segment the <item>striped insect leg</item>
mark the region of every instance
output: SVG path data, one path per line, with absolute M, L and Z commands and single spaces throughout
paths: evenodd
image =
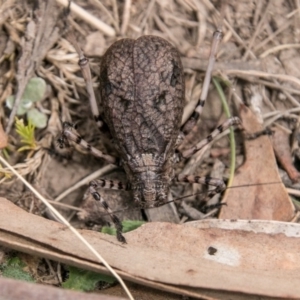
M 114 157 L 110 155 L 105 154 L 99 150 L 92 146 L 82 138 L 74 127 L 73 124 L 67 123 L 69 122 L 64 122 L 63 125 L 63 130 L 61 135 L 58 141 L 60 148 L 62 148 L 66 146 L 71 141 L 75 143 L 76 143 L 96 157 L 105 159 L 108 162 L 112 164 L 117 164 L 118 160 Z
M 216 186 L 216 189 L 212 191 L 209 192 L 209 196 L 213 196 L 214 194 L 219 193 L 225 190 L 226 188 L 226 186 L 223 180 L 222 179 L 214 178 L 207 176 L 202 177 L 195 175 L 188 175 L 180 174 L 176 176 L 177 181 L 181 182 L 196 183 L 208 185 Z
M 126 243 L 126 239 L 125 238 L 122 234 L 122 224 L 118 217 L 116 216 L 110 208 L 108 204 L 103 198 L 97 190 L 97 189 L 102 188 L 114 189 L 121 190 L 119 189 L 127 190 L 128 186 L 122 182 L 100 179 L 99 180 L 95 180 L 90 182 L 89 187 L 90 185 L 90 192 L 93 197 L 95 200 L 100 202 L 100 203 L 109 215 L 116 228 L 117 234 L 117 239 L 122 243 Z
M 219 126 L 208 136 L 203 140 L 200 142 L 195 146 L 181 153 L 181 156 L 184 158 L 188 158 L 190 157 L 205 146 L 211 142 L 219 135 L 225 130 L 231 126 L 237 127 L 242 124 L 241 123 L 240 119 L 237 117 L 234 117 L 227 119 L 223 124 Z

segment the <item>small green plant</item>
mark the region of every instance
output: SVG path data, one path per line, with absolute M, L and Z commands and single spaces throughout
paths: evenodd
M 9 179 L 13 176 L 11 174 L 6 172 L 1 164 L 0 165 L 0 178 L 5 177 L 7 179 Z
M 113 283 L 117 280 L 116 279 L 110 276 L 97 273 L 90 271 L 80 269 L 75 267 L 69 266 L 69 274 L 68 278 L 62 285 L 64 288 L 69 289 L 81 291 L 91 291 L 95 289 L 98 282 L 103 281 L 109 283 Z
M 84 291 L 91 291 L 95 289 L 98 282 L 102 281 L 109 283 L 113 283 L 117 280 L 110 276 L 97 273 L 91 271 L 83 270 L 75 267 L 69 266 L 69 276 L 67 280 L 62 284 L 63 287 L 68 289 Z M 146 222 L 141 221 L 137 221 L 127 220 L 122 222 L 123 228 L 123 232 L 132 231 L 140 226 Z M 116 235 L 116 229 L 109 227 L 103 227 L 101 232 L 106 233 L 112 235 Z
M 47 116 L 34 107 L 34 103 L 42 100 L 45 94 L 46 90 L 46 83 L 44 79 L 37 77 L 35 77 L 30 79 L 26 87 L 17 111 L 17 115 L 21 116 L 22 115 L 26 114 L 28 120 L 30 120 L 33 125 L 37 128 L 45 128 L 47 124 Z M 11 109 L 13 108 L 15 100 L 15 96 L 12 95 L 6 98 L 6 106 Z
M 16 131 L 21 138 L 21 143 L 25 145 L 18 149 L 19 153 L 21 151 L 30 150 L 34 150 L 37 148 L 36 141 L 34 135 L 35 127 L 31 122 L 29 119 L 28 124 L 29 125 L 25 125 L 23 119 L 20 119 L 16 118 L 16 124 L 15 122 L 16 127 Z
M 4 263 L 0 265 L 0 269 L 2 277 L 12 278 L 17 280 L 21 280 L 30 282 L 34 282 L 34 280 L 32 276 L 27 272 L 24 269 L 26 266 L 24 262 L 18 257 L 14 257 L 10 258 Z
M 125 233 L 136 229 L 145 223 L 144 221 L 136 221 L 130 220 L 126 220 L 122 222 L 123 228 L 122 232 Z M 112 227 L 104 226 L 103 228 L 102 226 L 101 232 L 104 233 L 112 235 L 116 235 L 116 229 Z

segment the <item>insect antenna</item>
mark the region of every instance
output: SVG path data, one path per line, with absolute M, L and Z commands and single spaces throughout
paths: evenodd
M 215 194 L 214 189 L 213 191 L 199 192 L 194 193 L 187 195 L 182 196 L 168 201 L 167 202 L 156 207 L 148 208 L 146 209 L 154 209 L 173 202 L 173 203 L 177 203 L 185 199 L 195 196 L 205 196 L 211 199 Z M 224 205 L 228 205 L 224 202 L 220 202 L 218 203 L 209 205 L 205 205 L 200 209 L 206 214 L 203 218 L 209 217 L 211 215 L 211 211 L 215 209 L 219 209 L 219 208 Z M 225 191 L 228 189 L 243 188 L 251 187 L 255 186 L 270 185 L 278 184 L 282 183 L 279 180 L 275 182 L 258 183 L 252 184 L 247 184 L 227 187 Z M 117 210 L 114 210 L 113 213 L 116 214 L 120 214 L 130 210 L 131 211 L 138 211 L 144 209 L 141 207 L 128 207 Z M 108 216 L 110 214 L 104 213 L 100 213 L 99 216 L 100 217 Z
M 202 192 L 198 192 L 187 195 L 180 197 L 178 197 L 175 199 L 170 200 L 163 204 L 162 204 L 158 206 L 162 206 L 169 203 L 175 202 L 175 203 L 183 200 L 190 197 L 195 196 L 199 196 L 204 195 L 208 197 L 209 199 L 213 196 L 215 195 L 215 190 L 211 190 L 213 191 Z M 271 185 L 278 184 L 282 183 L 279 181 L 275 181 L 277 182 L 256 183 L 252 184 L 248 184 L 233 186 L 227 187 L 224 191 L 224 192 L 229 189 L 240 188 L 244 188 L 256 186 Z M 214 208 L 215 204 L 211 205 L 206 206 L 206 208 Z M 221 205 L 225 205 L 227 204 L 223 202 L 221 202 L 217 204 L 217 206 Z
M 259 183 L 252 184 L 248 184 L 233 186 L 227 187 L 226 190 L 228 189 L 239 188 L 244 187 L 242 188 L 249 187 L 257 186 L 270 185 L 283 183 L 281 181 L 277 181 L 275 182 Z

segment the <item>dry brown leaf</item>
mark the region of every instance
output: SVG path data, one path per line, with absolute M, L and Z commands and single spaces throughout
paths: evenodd
M 279 127 L 275 127 L 271 129 L 274 133 L 272 137 L 272 140 L 275 154 L 277 158 L 281 165 L 287 173 L 290 179 L 294 182 L 298 182 L 300 178 L 300 174 L 294 166 L 293 163 L 291 153 L 292 152 L 289 143 L 289 135 L 284 130 Z
M 11 279 L 5 278 L 0 278 L 0 291 L 1 299 L 12 300 L 20 300 L 24 299 L 39 300 L 41 299 L 46 300 L 60 299 L 61 300 L 79 300 L 83 299 L 88 300 L 123 300 L 126 298 L 114 297 L 105 295 L 86 293 L 77 292 L 49 286 L 38 284 L 29 283 L 24 281 L 19 281 Z
M 228 204 L 222 207 L 219 218 L 224 219 L 245 219 L 249 220 L 254 219 L 274 220 L 283 221 L 290 221 L 294 215 L 294 207 L 280 179 L 271 141 L 268 136 L 262 136 L 253 140 L 245 140 L 245 162 L 237 171 L 234 178 L 232 186 L 244 186 L 243 188 L 232 188 L 227 190 L 222 201 Z M 261 125 L 257 120 L 254 114 L 247 107 L 243 106 L 240 110 L 240 116 L 245 131 L 250 134 L 263 130 Z M 249 184 L 252 186 L 245 186 Z
M 110 265 L 119 270 L 119 274 L 126 279 L 153 287 L 196 297 L 203 298 L 202 289 L 210 289 L 214 291 L 228 291 L 234 295 L 241 293 L 274 297 L 285 297 L 297 298 L 300 293 L 299 279 L 300 271 L 299 263 L 300 259 L 299 247 L 300 225 L 291 223 L 271 222 L 264 222 L 252 228 L 244 221 L 241 227 L 239 222 L 219 221 L 224 228 L 209 222 L 203 222 L 203 228 L 165 223 L 149 223 L 132 232 L 126 234 L 127 245 L 119 244 L 115 237 L 91 231 L 81 230 L 81 234 L 103 255 Z M 97 262 L 93 255 L 84 247 L 66 227 L 61 224 L 27 213 L 4 198 L 0 198 L 0 244 L 21 251 L 99 272 L 107 272 Z M 230 230 L 231 223 L 236 227 Z M 262 231 L 266 226 L 267 232 Z
M 0 124 L 0 149 L 2 149 L 6 147 L 7 145 L 8 138 L 4 131 L 1 122 Z

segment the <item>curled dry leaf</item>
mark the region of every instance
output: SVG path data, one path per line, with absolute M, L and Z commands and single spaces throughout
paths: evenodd
M 216 292 L 225 293 L 239 298 L 243 294 L 287 298 L 298 298 L 300 291 L 299 281 L 300 269 L 300 255 L 299 251 L 300 225 L 291 223 L 259 221 L 255 222 L 245 221 L 229 221 L 215 220 L 196 223 L 188 226 L 166 223 L 149 223 L 134 231 L 125 234 L 128 244 L 124 245 L 117 242 L 115 237 L 91 231 L 80 230 L 81 234 L 103 255 L 110 265 L 114 267 L 123 278 L 156 288 L 208 300 L 212 296 L 221 295 Z M 0 213 L 0 244 L 21 251 L 98 272 L 108 273 L 64 225 L 27 213 L 6 199 L 1 198 Z
M 228 204 L 222 207 L 219 218 L 224 219 L 245 219 L 249 220 L 254 219 L 274 220 L 283 221 L 290 221 L 294 215 L 294 207 L 280 178 L 272 145 L 269 136 L 261 136 L 252 140 L 245 139 L 245 162 L 236 172 L 232 185 L 233 187 L 244 186 L 243 189 L 239 188 L 228 188 L 222 201 Z M 240 115 L 244 129 L 249 134 L 261 131 L 263 129 L 261 125 L 257 120 L 254 114 L 246 106 L 241 106 Z M 250 182 L 252 186 L 247 186 Z
M 289 143 L 289 135 L 284 130 L 279 127 L 275 127 L 271 129 L 274 132 L 272 138 L 273 145 L 275 154 L 277 158 L 281 165 L 287 173 L 290 179 L 294 182 L 298 182 L 300 178 L 300 174 L 294 166 L 293 163 L 291 153 L 291 149 Z

